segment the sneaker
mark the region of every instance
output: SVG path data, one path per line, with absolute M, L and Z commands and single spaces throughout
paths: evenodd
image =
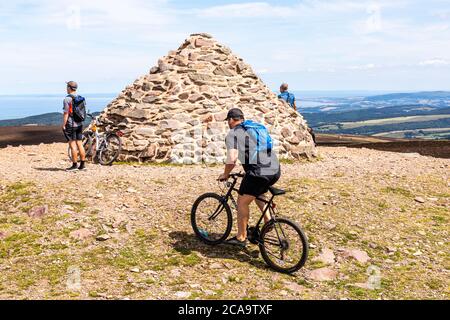
M 66 169 L 66 171 L 70 172 L 68 171 L 74 171 L 78 170 L 78 168 L 77 164 L 74 163 L 71 167 Z
M 234 237 L 225 241 L 225 244 L 227 244 L 235 246 L 242 248 L 246 248 L 247 244 L 247 240 L 241 241 L 239 240 L 235 237 Z
M 87 170 L 87 168 L 86 168 L 84 163 L 81 163 L 79 167 L 78 166 L 78 170 L 83 171 Z

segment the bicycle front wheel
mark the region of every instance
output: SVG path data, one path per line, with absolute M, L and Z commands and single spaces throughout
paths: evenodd
M 232 226 L 232 216 L 231 209 L 222 196 L 214 193 L 206 193 L 198 198 L 193 205 L 191 212 L 191 223 L 194 231 L 198 238 L 207 244 L 212 245 L 219 244 L 226 240 L 231 232 Z
M 121 139 L 115 134 L 109 134 L 103 142 L 100 147 L 98 158 L 100 164 L 105 165 L 109 165 L 113 163 L 118 157 L 121 151 Z
M 296 223 L 284 218 L 277 218 L 276 220 L 272 220 L 265 224 L 261 231 L 259 247 L 264 261 L 273 269 L 279 272 L 286 273 L 292 273 L 303 267 L 307 259 L 308 253 L 308 244 L 307 239 L 304 233 Z

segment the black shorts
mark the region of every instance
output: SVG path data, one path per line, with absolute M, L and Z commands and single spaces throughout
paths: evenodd
M 251 195 L 257 197 L 269 191 L 269 187 L 275 184 L 279 180 L 281 173 L 279 170 L 278 173 L 274 175 L 270 176 L 261 176 L 255 175 L 251 173 L 247 173 L 242 180 L 238 193 L 241 195 Z
M 67 141 L 81 141 L 83 138 L 83 126 L 73 127 L 69 127 L 71 126 L 67 127 L 63 130 L 63 131 Z

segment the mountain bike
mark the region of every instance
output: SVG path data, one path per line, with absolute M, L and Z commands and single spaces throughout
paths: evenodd
M 270 186 L 269 190 L 271 194 L 270 200 L 266 200 L 260 196 L 256 198 L 265 203 L 263 212 L 256 225 L 253 227 L 248 228 L 248 240 L 252 243 L 258 245 L 263 259 L 271 268 L 279 272 L 286 273 L 292 273 L 303 267 L 307 259 L 308 253 L 308 242 L 306 236 L 298 224 L 286 218 L 278 216 L 274 197 L 284 195 L 286 191 Z M 222 190 L 223 196 L 216 193 L 207 193 L 200 196 L 193 205 L 191 212 L 191 224 L 196 235 L 200 240 L 209 245 L 217 245 L 223 243 L 228 237 L 232 229 L 232 215 L 230 204 L 237 210 L 237 204 L 232 192 L 238 192 L 236 186 L 238 179 L 244 176 L 241 172 L 237 174 L 231 174 L 229 178 L 225 183 L 225 188 Z M 271 218 L 267 223 L 262 224 L 263 218 L 268 211 Z
M 108 130 L 99 134 L 98 130 L 99 122 L 92 114 L 88 113 L 88 117 L 92 119 L 93 123 L 85 130 L 83 132 L 83 144 L 86 154 L 86 158 L 90 159 L 103 165 L 110 165 L 117 159 L 120 154 L 122 147 L 121 138 L 124 134 L 120 131 L 113 132 Z M 68 154 L 71 161 L 75 162 L 73 160 L 71 148 L 69 146 L 68 150 Z

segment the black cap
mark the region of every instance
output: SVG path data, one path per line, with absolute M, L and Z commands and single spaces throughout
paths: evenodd
M 237 108 L 232 108 L 234 109 L 230 109 L 225 120 L 234 119 L 244 119 L 244 114 L 241 110 Z

